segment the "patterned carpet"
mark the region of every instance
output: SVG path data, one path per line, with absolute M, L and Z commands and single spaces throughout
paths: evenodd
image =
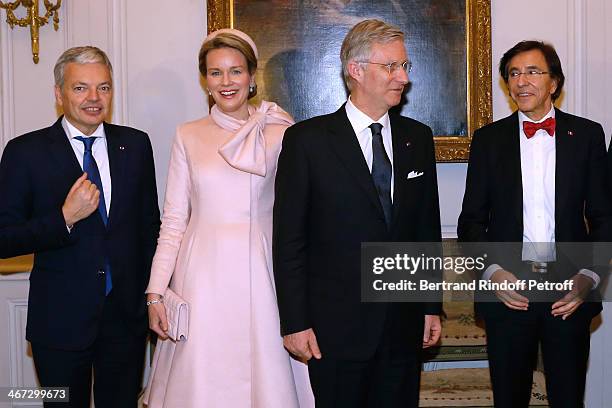
M 466 368 L 464 369 L 453 369 L 424 372 L 422 378 L 420 402 L 420 407 L 493 407 L 493 401 L 488 368 Z M 536 370 L 534 377 L 530 406 L 549 406 L 546 395 L 544 375 Z

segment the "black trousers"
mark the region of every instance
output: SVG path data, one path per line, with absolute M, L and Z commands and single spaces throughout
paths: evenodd
M 590 344 L 590 325 L 593 315 L 591 305 L 585 303 L 565 321 L 551 315 L 551 303 L 539 303 L 531 302 L 528 311 L 514 311 L 501 304 L 489 304 L 490 308 L 495 309 L 495 313 L 484 313 L 487 338 L 490 371 L 496 408 L 517 408 L 528 407 L 531 395 L 532 377 L 537 361 L 538 345 L 541 344 L 549 403 L 552 408 L 566 407 L 571 408 L 583 407 L 587 366 Z
M 112 292 L 106 299 L 98 335 L 94 343 L 84 350 L 73 351 L 53 349 L 37 343 L 32 343 L 32 349 L 35 366 L 40 384 L 44 387 L 69 387 L 70 403 L 44 403 L 44 408 L 90 408 L 92 372 L 94 380 L 94 400 L 96 408 L 136 408 L 141 385 L 144 362 L 146 334 L 135 335 L 122 318 L 122 316 Z
M 401 353 L 400 357 L 393 351 L 397 349 L 394 337 L 393 326 L 387 319 L 381 341 L 375 354 L 370 359 L 363 361 L 340 360 L 324 356 L 326 350 L 322 350 L 323 357 L 320 361 L 313 358 L 308 361 L 309 374 L 317 408 L 418 408 L 422 353 L 423 319 L 418 319 L 408 342 L 401 345 L 409 349 L 410 353 Z

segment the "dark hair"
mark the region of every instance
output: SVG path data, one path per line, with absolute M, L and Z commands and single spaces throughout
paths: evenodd
M 560 60 L 553 46 L 547 43 L 540 41 L 531 40 L 527 41 L 521 41 L 507 51 L 500 60 L 499 67 L 499 71 L 506 84 L 508 83 L 509 74 L 508 69 L 509 62 L 517 55 L 532 50 L 539 50 L 544 55 L 548 68 L 549 75 L 556 81 L 557 85 L 555 92 L 554 92 L 551 97 L 554 102 L 561 94 L 565 79 Z

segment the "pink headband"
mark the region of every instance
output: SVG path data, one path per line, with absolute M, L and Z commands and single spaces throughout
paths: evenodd
M 227 28 L 223 28 L 225 29 L 220 29 L 208 35 L 204 41 L 205 43 L 211 40 L 220 34 L 231 34 L 236 36 L 247 42 L 253 50 L 256 59 L 259 59 L 257 47 L 255 45 L 254 41 L 245 33 L 239 30 L 235 29 Z

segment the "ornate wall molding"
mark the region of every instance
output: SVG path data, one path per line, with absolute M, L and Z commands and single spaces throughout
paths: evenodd
M 8 141 L 15 136 L 15 117 L 14 102 L 13 69 L 12 30 L 2 21 L 3 24 L 0 24 L 0 79 L 1 83 L 0 88 L 0 150 L 2 150 Z
M 208 23 L 207 21 L 208 33 L 214 32 L 219 29 L 228 27 L 233 28 L 233 0 L 207 0 L 207 15 Z
M 30 367 L 26 367 L 28 349 L 28 344 L 25 340 L 25 331 L 27 315 L 27 299 L 9 299 L 7 302 L 9 317 L 9 332 L 10 368 L 10 372 L 11 386 L 15 387 L 32 386 L 36 384 L 30 384 L 24 373 L 32 371 Z
M 70 1 L 64 3 L 60 11 L 61 15 L 60 21 L 63 21 L 62 28 L 64 35 L 64 48 L 66 49 L 72 46 L 76 45 L 75 40 L 75 34 L 73 28 L 74 24 L 73 23 L 77 18 L 75 10 L 75 3 Z
M 127 2 L 123 0 L 112 0 L 107 3 L 108 7 L 108 31 L 109 57 L 113 66 L 114 95 L 113 102 L 113 115 L 112 122 L 120 124 L 129 124 L 128 95 L 129 91 L 128 86 L 128 64 L 127 41 Z
M 31 64 L 31 58 L 27 62 L 23 62 L 16 59 L 15 54 L 14 45 L 17 39 L 15 36 L 21 33 L 12 30 L 3 22 L 4 14 L 0 12 L 0 51 L 0 155 L 3 150 L 5 145 L 13 138 L 19 135 L 17 130 L 18 122 L 16 107 L 17 103 L 15 96 L 15 89 L 16 77 L 19 78 L 24 75 L 20 70 L 20 64 L 30 62 Z M 60 22 L 63 22 L 60 27 L 62 34 L 59 40 L 65 49 L 70 43 L 70 39 L 71 33 L 69 21 L 73 17 L 71 1 L 66 3 L 59 11 Z M 41 31 L 41 38 L 44 42 L 48 32 L 56 33 L 45 29 Z M 44 61 L 45 64 L 50 63 L 52 68 L 55 61 Z M 48 41 L 46 46 L 52 46 Z M 23 132 L 23 128 L 19 132 Z
M 569 0 L 566 2 L 567 28 L 567 60 L 566 78 L 568 78 L 565 85 L 567 88 L 564 92 L 565 104 L 570 112 L 580 116 L 587 116 L 587 102 L 588 88 L 587 81 L 588 67 L 584 64 L 587 64 L 587 41 L 586 29 L 587 7 L 586 0 Z
M 466 97 L 467 113 L 467 136 L 435 136 L 436 158 L 437 162 L 463 162 L 468 160 L 472 133 L 478 128 L 492 121 L 491 49 L 491 0 L 466 0 L 466 46 L 467 68 L 467 93 Z M 208 33 L 218 29 L 233 26 L 233 13 L 234 5 L 232 0 L 208 0 Z
M 466 0 L 466 25 L 468 69 L 467 68 L 468 81 L 467 88 L 468 92 L 467 99 L 468 137 L 451 136 L 447 137 L 436 137 L 436 161 L 441 162 L 464 162 L 469 158 L 469 149 L 473 132 L 492 121 L 492 85 L 491 56 L 491 0 Z

